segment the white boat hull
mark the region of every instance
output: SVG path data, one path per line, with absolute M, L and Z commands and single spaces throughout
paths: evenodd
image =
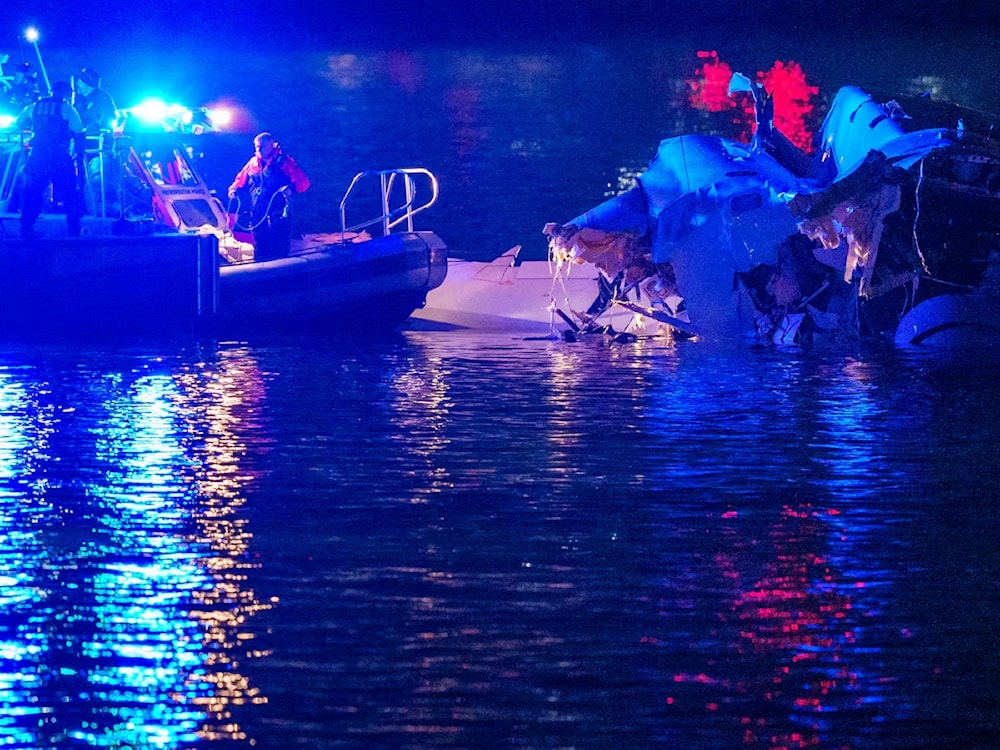
M 490 263 L 449 258 L 447 277 L 441 285 L 427 294 L 425 305 L 413 312 L 405 327 L 412 330 L 459 330 L 463 329 L 532 334 L 555 334 L 576 326 L 583 328 L 587 319 L 586 313 L 599 292 L 597 267 L 587 263 L 560 268 L 547 261 L 526 261 L 516 264 L 516 250 L 511 250 Z M 599 317 L 598 325 L 610 325 L 617 331 L 628 330 L 638 333 L 654 333 L 661 326 L 658 321 L 647 319 L 642 324 L 634 312 L 620 308 L 612 308 Z M 572 325 L 558 313 L 561 312 L 572 321 Z

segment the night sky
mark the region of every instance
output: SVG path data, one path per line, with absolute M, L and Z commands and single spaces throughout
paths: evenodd
M 890 33 L 894 30 L 947 36 L 973 30 L 990 33 L 1000 30 L 1000 7 L 968 9 L 961 3 L 945 3 L 940 0 L 891 0 L 873 3 L 869 0 L 797 0 L 704 0 L 696 3 L 665 0 L 536 0 L 532 2 L 477 2 L 473 0 L 342 2 L 335 0 L 260 0 L 148 1 L 87 4 L 73 4 L 60 0 L 6 0 L 3 16 L 9 28 L 2 33 L 13 40 L 28 23 L 43 28 L 47 45 L 78 46 L 114 37 L 126 44 L 157 44 L 163 50 L 203 45 L 214 39 L 237 54 L 243 48 L 368 44 L 416 45 L 422 43 L 486 44 L 520 40 L 555 41 L 583 36 L 598 41 L 634 33 L 695 36 L 706 32 L 731 30 L 745 33 L 760 29 L 842 36 L 849 40 L 856 30 Z

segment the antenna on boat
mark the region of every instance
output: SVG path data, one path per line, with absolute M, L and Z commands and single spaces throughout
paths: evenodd
M 25 39 L 33 46 L 42 76 L 43 81 L 46 88 L 46 93 L 51 95 L 52 89 L 43 60 L 38 45 L 39 31 L 34 27 L 30 27 L 25 30 L 24 35 Z

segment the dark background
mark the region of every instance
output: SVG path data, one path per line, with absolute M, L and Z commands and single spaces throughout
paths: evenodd
M 604 0 L 541 0 L 537 2 L 470 2 L 463 0 L 436 2 L 323 2 L 319 0 L 259 0 L 198 2 L 66 3 L 62 0 L 12 0 L 4 4 L 4 16 L 11 27 L 3 32 L 11 38 L 32 22 L 44 28 L 49 44 L 62 46 L 116 38 L 121 43 L 158 44 L 165 50 L 216 43 L 233 48 L 234 55 L 253 47 L 278 48 L 340 44 L 419 44 L 423 42 L 486 43 L 528 39 L 555 42 L 584 35 L 596 41 L 628 33 L 667 35 L 751 34 L 764 29 L 809 37 L 838 37 L 847 42 L 859 34 L 927 31 L 929 35 L 956 36 L 965 30 L 992 33 L 1000 29 L 1000 5 L 929 0 L 875 2 L 855 0 L 836 2 L 774 0 L 677 2 L 650 0 L 630 0 L 609 3 Z
M 309 173 L 314 185 L 296 203 L 296 221 L 302 231 L 327 231 L 339 225 L 337 202 L 354 174 L 363 169 L 422 166 L 440 176 L 442 192 L 432 220 L 454 256 L 491 259 L 517 244 L 531 257 L 546 257 L 548 247 L 541 229 L 549 221 L 569 221 L 621 189 L 619 179 L 644 169 L 662 138 L 692 131 L 736 136 L 722 129 L 732 118 L 729 112 L 705 113 L 687 106 L 687 79 L 694 78 L 702 50 L 716 51 L 720 60 L 747 74 L 768 70 L 777 61 L 796 61 L 816 89 L 814 130 L 840 85 L 858 85 L 883 100 L 932 90 L 936 98 L 992 113 L 1000 112 L 999 9 L 971 13 L 959 3 L 778 2 L 618 2 L 537 0 L 531 3 L 420 2 L 324 3 L 319 0 L 169 2 L 68 6 L 48 0 L 16 0 L 4 5 L 0 49 L 34 62 L 33 50 L 17 37 L 30 22 L 37 25 L 49 78 L 67 80 L 85 67 L 99 71 L 120 109 L 153 95 L 189 106 L 226 106 L 247 115 L 197 147 L 207 155 L 200 166 L 211 188 L 222 193 L 251 152 L 253 133 L 270 130 Z

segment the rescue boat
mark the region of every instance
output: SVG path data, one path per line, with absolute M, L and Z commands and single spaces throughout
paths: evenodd
M 88 163 L 123 165 L 117 191 L 108 187 L 103 166 L 89 195 L 82 237 L 68 237 L 59 213 L 44 214 L 36 225 L 39 237 L 21 239 L 16 208 L 18 178 L 26 157 L 20 134 L 10 134 L 0 145 L 0 335 L 28 338 L 36 334 L 155 334 L 185 332 L 215 336 L 242 336 L 295 329 L 329 332 L 395 330 L 443 281 L 447 272 L 447 246 L 434 232 L 415 229 L 414 217 L 434 205 L 438 197 L 438 179 L 425 168 L 408 168 L 359 172 L 340 199 L 340 228 L 332 232 L 297 236 L 287 257 L 264 261 L 255 261 L 251 235 L 234 226 L 234 218 L 204 182 L 189 148 L 173 133 L 150 139 L 117 138 L 109 147 L 96 141 L 88 151 Z M 356 205 L 371 206 L 375 194 L 382 213 L 348 226 L 348 214 Z M 111 211 L 104 202 L 109 194 L 113 197 Z

